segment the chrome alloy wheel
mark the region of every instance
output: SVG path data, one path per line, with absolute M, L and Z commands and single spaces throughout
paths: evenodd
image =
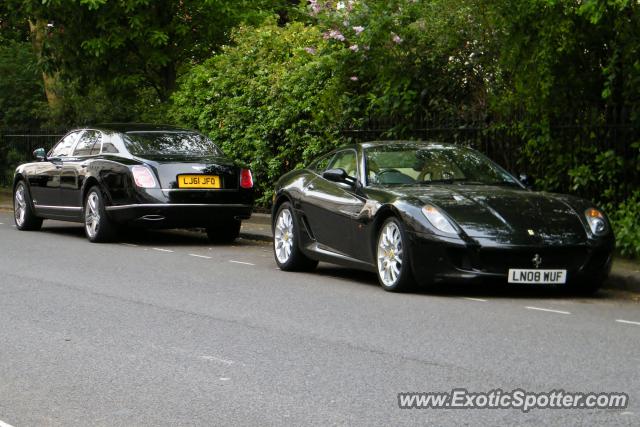
M 90 238 L 94 238 L 98 232 L 100 223 L 99 197 L 96 192 L 91 192 L 87 199 L 87 202 L 85 208 L 85 226 L 87 234 Z
M 278 260 L 282 265 L 288 262 L 293 249 L 294 239 L 294 228 L 292 215 L 289 209 L 283 209 L 278 216 L 275 227 L 274 238 L 274 244 L 276 256 Z
M 26 193 L 24 184 L 20 183 L 16 189 L 14 200 L 14 210 L 15 220 L 18 227 L 22 227 L 25 222 L 27 208 Z
M 401 232 L 397 224 L 393 222 L 388 222 L 384 227 L 379 236 L 378 242 L 377 257 L 378 274 L 384 286 L 391 287 L 396 283 L 400 275 L 403 259 L 403 245 Z

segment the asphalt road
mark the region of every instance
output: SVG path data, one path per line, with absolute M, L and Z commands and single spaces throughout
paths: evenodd
M 640 425 L 640 322 L 640 312 L 639 302 L 604 293 L 594 298 L 578 298 L 553 292 L 462 288 L 431 293 L 389 294 L 379 288 L 374 275 L 322 264 L 314 274 L 283 273 L 276 269 L 269 244 L 242 240 L 231 246 L 213 246 L 196 233 L 156 232 L 123 236 L 121 244 L 89 244 L 78 225 L 47 221 L 42 232 L 18 232 L 8 212 L 0 214 L 0 426 L 75 425 L 369 425 L 533 425 Z M 398 409 L 397 393 L 405 391 L 427 392 L 450 391 L 456 387 L 477 391 L 524 389 L 530 391 L 627 392 L 631 400 L 625 410 L 593 410 L 535 409 L 527 413 L 512 409 Z

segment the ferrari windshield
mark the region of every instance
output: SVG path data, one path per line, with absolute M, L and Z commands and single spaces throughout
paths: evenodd
M 127 132 L 124 136 L 124 141 L 126 146 L 130 153 L 137 156 L 152 155 L 172 155 L 195 156 L 223 156 L 222 151 L 210 140 L 202 135 L 194 132 L 174 131 L 143 131 L 139 132 Z
M 387 144 L 370 147 L 365 150 L 366 162 L 366 174 L 368 184 L 393 185 L 448 183 L 455 182 L 473 184 L 502 185 L 512 185 L 519 186 L 518 182 L 506 171 L 476 151 L 467 148 L 441 144 Z

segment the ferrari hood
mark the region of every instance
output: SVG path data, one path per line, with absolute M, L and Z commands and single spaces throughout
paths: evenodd
M 587 239 L 586 231 L 578 215 L 571 207 L 561 200 L 548 193 L 532 192 L 520 189 L 497 186 L 463 185 L 442 185 L 425 187 L 411 188 L 408 195 L 418 199 L 423 203 L 432 203 L 440 208 L 462 228 L 469 237 L 497 238 L 510 236 L 508 240 L 518 241 L 525 240 L 529 242 L 533 239 L 546 243 L 579 244 Z

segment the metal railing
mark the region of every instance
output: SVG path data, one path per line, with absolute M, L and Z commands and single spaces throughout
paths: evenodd
M 32 153 L 37 148 L 44 148 L 48 151 L 67 131 L 60 129 L 38 129 L 16 130 L 10 129 L 0 130 L 0 186 L 6 186 L 11 184 L 14 169 L 21 163 L 29 160 L 33 157 Z

